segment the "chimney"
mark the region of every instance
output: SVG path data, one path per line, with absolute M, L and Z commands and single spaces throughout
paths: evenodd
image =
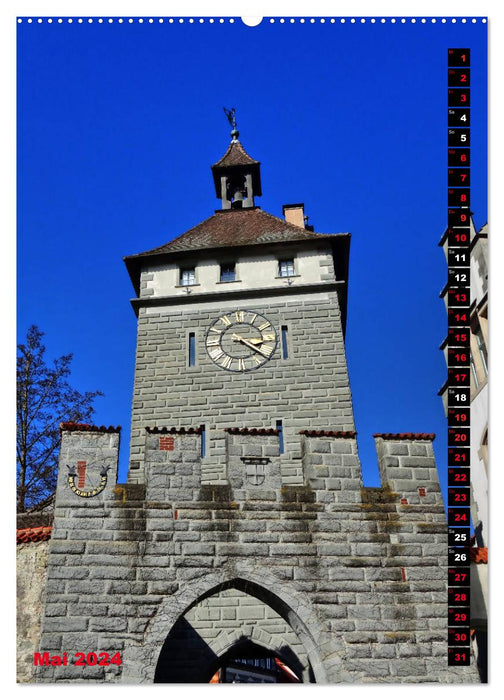
M 286 221 L 291 224 L 298 226 L 305 229 L 304 203 L 299 203 L 297 204 L 289 204 L 283 205 L 282 211 Z

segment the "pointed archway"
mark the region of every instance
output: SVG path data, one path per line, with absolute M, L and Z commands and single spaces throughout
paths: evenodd
M 235 579 L 219 586 L 203 595 L 181 614 L 167 635 L 157 661 L 154 682 L 159 683 L 208 683 L 218 669 L 226 668 L 230 663 L 243 668 L 247 666 L 246 659 L 279 659 L 279 669 L 284 665 L 301 682 L 316 682 L 308 650 L 298 634 L 303 625 L 294 625 L 296 614 L 286 604 L 269 591 L 249 581 Z M 264 679 L 272 669 L 263 669 L 255 675 Z M 267 682 L 264 680 L 251 680 L 247 682 Z M 255 674 L 249 673 L 248 677 L 253 678 Z M 259 661 L 258 667 L 265 666 Z

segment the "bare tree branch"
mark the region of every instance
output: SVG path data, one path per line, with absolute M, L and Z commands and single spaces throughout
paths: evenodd
M 17 512 L 40 510 L 50 502 L 55 491 L 59 445 L 59 424 L 66 421 L 89 422 L 94 412 L 93 403 L 96 397 L 104 395 L 98 391 L 82 393 L 71 387 L 67 380 L 71 373 L 70 366 L 74 355 L 68 354 L 54 360 L 52 368 L 47 365 L 45 359 L 45 348 L 42 342 L 43 332 L 36 326 L 30 326 L 25 343 L 18 345 L 17 370 Z

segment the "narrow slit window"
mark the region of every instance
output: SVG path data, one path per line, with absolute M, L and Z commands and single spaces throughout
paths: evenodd
M 281 327 L 282 350 L 282 358 L 284 359 L 288 359 L 289 355 L 288 344 L 288 327 L 285 325 Z
M 189 367 L 195 366 L 195 360 L 196 356 L 195 347 L 195 332 L 189 333 L 188 346 L 188 363 Z
M 284 444 L 283 425 L 282 420 L 277 420 L 276 423 L 276 428 L 278 432 L 279 446 L 279 450 L 280 454 L 284 454 Z

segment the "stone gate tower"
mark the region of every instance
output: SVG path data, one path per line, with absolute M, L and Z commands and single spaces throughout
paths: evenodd
M 240 676 L 240 658 L 276 659 L 274 667 L 261 663 L 255 679 L 272 680 L 284 677 L 302 682 L 478 682 L 476 668 L 448 668 L 446 652 L 446 523 L 432 447 L 433 435 L 421 433 L 375 435 L 382 487 L 365 489 L 362 484 L 344 344 L 350 235 L 317 233 L 307 223 L 302 204 L 284 205 L 284 220 L 264 212 L 254 203 L 261 194 L 260 164 L 246 153 L 235 130 L 226 154 L 212 167 L 216 193 L 223 206 L 214 215 L 163 246 L 125 259 L 137 296 L 132 302 L 139 319 L 128 483 L 115 485 L 119 429 L 62 424 L 62 446 L 41 649 L 50 653 L 121 652 L 122 666 L 59 666 L 38 668 L 39 680 L 85 679 L 118 682 L 209 682 L 219 669 L 228 669 L 228 678 Z

